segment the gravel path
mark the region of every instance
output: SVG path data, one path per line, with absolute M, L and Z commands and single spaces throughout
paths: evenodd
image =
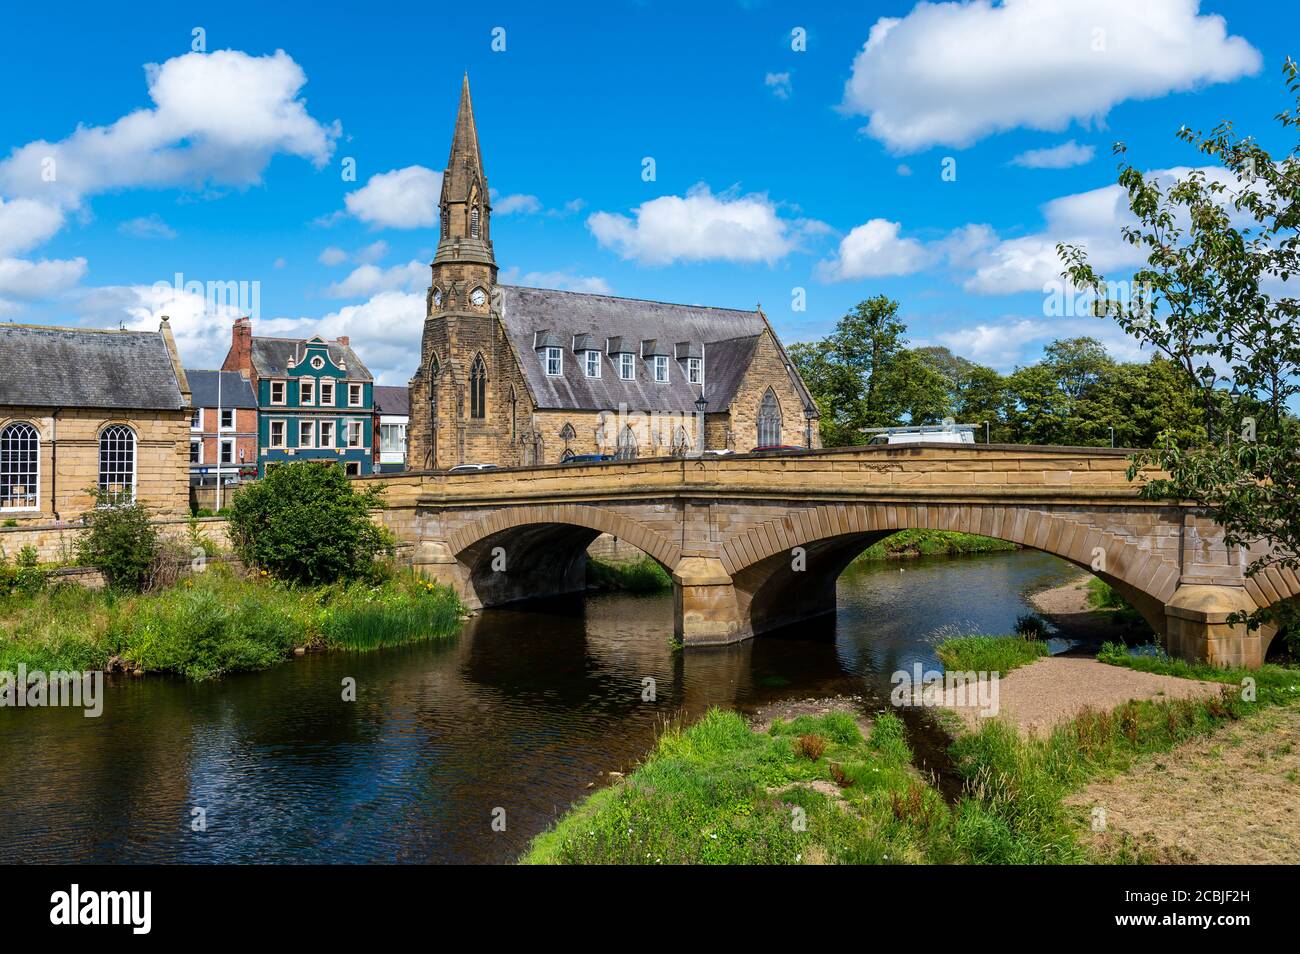
M 1057 724 L 1071 719 L 1086 707 L 1101 710 L 1111 710 L 1131 700 L 1147 700 L 1161 698 L 1190 698 L 1218 694 L 1221 690 L 1220 684 L 1139 672 L 1081 657 L 1058 656 L 1044 658 L 1022 667 L 1001 678 L 999 684 L 998 715 L 1011 721 L 1023 733 L 1036 732 L 1043 735 Z M 976 729 L 982 720 L 978 706 L 953 707 L 969 728 Z

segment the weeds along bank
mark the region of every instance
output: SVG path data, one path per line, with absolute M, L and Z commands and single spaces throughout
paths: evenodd
M 1238 673 L 1198 666 L 1185 675 L 1224 682 L 1223 694 L 1207 698 L 1131 702 L 1112 711 L 1086 711 L 1043 736 L 1022 736 L 1008 723 L 996 718 L 952 740 L 948 751 L 960 782 L 960 795 L 950 803 L 915 766 L 901 718 L 891 710 L 876 715 L 865 732 L 845 713 L 774 722 L 768 732 L 755 731 L 736 713 L 714 710 L 693 726 L 667 730 L 641 766 L 623 780 L 578 804 L 531 844 L 523 863 L 728 863 L 905 863 L 1036 864 L 1151 861 L 1141 848 L 1123 844 L 1100 854 L 1090 848 L 1088 810 L 1066 800 L 1093 780 L 1123 774 L 1139 760 L 1212 735 L 1231 722 L 1261 718 L 1263 708 L 1300 702 L 1300 671 L 1274 666 L 1255 672 L 1258 692 L 1243 693 Z M 952 640 L 940 652 L 949 668 L 996 664 L 1010 668 L 1031 663 L 1040 653 L 1020 636 Z M 1145 659 L 1132 665 L 1183 676 L 1176 662 Z
M 423 582 L 408 571 L 393 571 L 386 577 L 318 586 L 292 585 L 260 574 L 248 577 L 216 564 L 155 593 L 129 594 L 110 589 L 89 590 L 74 584 L 57 585 L 35 593 L 9 593 L 0 609 L 0 671 L 14 671 L 21 662 L 30 670 L 100 670 L 117 664 L 132 670 L 175 673 L 199 681 L 235 672 L 265 669 L 291 657 L 296 649 L 366 650 L 447 636 L 457 631 L 463 609 L 453 591 Z

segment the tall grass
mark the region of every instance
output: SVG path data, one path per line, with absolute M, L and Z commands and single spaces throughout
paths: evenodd
M 947 639 L 938 645 L 936 652 L 946 669 L 954 671 L 998 672 L 1004 674 L 1048 654 L 1046 643 L 1031 639 L 1011 635 L 1005 636 L 966 636 Z
M 63 585 L 26 599 L 8 598 L 0 631 L 0 669 L 13 669 L 22 662 L 30 669 L 100 669 L 115 655 L 128 667 L 179 674 L 198 681 L 230 673 L 263 669 L 286 659 L 296 647 L 365 650 L 445 636 L 456 631 L 463 608 L 452 590 L 425 583 L 409 572 L 393 573 L 377 581 L 330 587 L 295 587 L 267 578 L 244 578 L 218 565 L 156 593 L 130 596 Z
M 1253 685 L 1260 703 L 1285 705 L 1300 699 L 1300 669 L 1272 664 L 1266 664 L 1256 669 L 1217 666 L 1206 662 L 1195 663 L 1170 657 L 1162 652 L 1154 656 L 1131 656 L 1123 644 L 1107 641 L 1096 656 L 1099 661 L 1144 672 L 1227 684 L 1242 687 Z
M 672 579 L 659 563 L 646 555 L 634 563 L 614 563 L 591 557 L 587 558 L 586 580 L 589 587 L 602 590 L 618 590 L 635 593 L 647 593 L 661 591 L 672 587 Z

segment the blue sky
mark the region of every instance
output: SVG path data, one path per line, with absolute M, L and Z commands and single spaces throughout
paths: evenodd
M 239 2 L 177 10 L 178 4 L 10 6 L 0 44 L 0 80 L 9 92 L 0 127 L 0 320 L 149 328 L 171 313 L 187 366 L 212 366 L 225 353 L 231 308 L 155 286 L 175 281 L 248 282 L 258 333 L 346 334 L 385 383 L 404 383 L 414 369 L 436 228 L 431 210 L 450 139 L 462 72 L 469 71 L 487 176 L 497 199 L 492 232 L 503 280 L 681 302 L 763 308 L 788 342 L 822 336 L 853 303 L 880 292 L 898 299 L 914 342 L 940 344 L 1003 369 L 1034 360 L 1054 336 L 1097 332 L 1124 358 L 1137 352 L 1102 320 L 1045 315 L 1043 284 L 1059 272 L 1049 254 L 1056 240 L 1081 240 L 1116 278 L 1134 264 L 1117 240 L 1124 209 L 1117 201 L 1111 143 L 1124 140 L 1135 163 L 1152 170 L 1197 165 L 1198 155 L 1173 137 L 1181 123 L 1206 128 L 1227 117 L 1274 149 L 1286 146 L 1272 117 L 1287 106 L 1279 71 L 1300 23 L 1295 4 L 1106 0 L 996 4 L 614 3 L 584 5 L 414 5 L 317 4 L 299 13 Z

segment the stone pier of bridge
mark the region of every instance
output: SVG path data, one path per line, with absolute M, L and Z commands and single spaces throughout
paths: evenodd
M 826 450 L 790 456 L 731 455 L 701 459 L 656 459 L 574 466 L 557 465 L 457 474 L 414 473 L 378 478 L 389 486 L 385 521 L 414 547 L 413 562 L 422 574 L 454 588 L 469 607 L 484 607 L 583 590 L 587 547 L 599 534 L 610 534 L 658 562 L 673 578 L 676 635 L 687 648 L 727 645 L 835 611 L 835 583 L 845 567 L 870 544 L 900 529 L 923 528 L 983 534 L 1056 555 L 1110 583 L 1144 616 L 1172 656 L 1222 664 L 1259 666 L 1275 633 L 1271 628 L 1249 630 L 1236 617 L 1300 593 L 1295 574 L 1272 569 L 1248 578 L 1243 571 L 1252 555 L 1224 545 L 1223 531 L 1193 506 L 1141 499 L 1127 475 L 1127 452 L 1093 448 L 920 444 Z M 978 599 L 978 594 L 953 594 L 954 600 Z

